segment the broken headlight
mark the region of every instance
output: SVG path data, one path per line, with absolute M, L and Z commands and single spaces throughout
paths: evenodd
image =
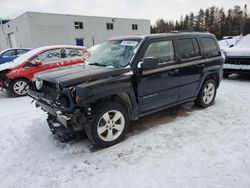
M 43 80 L 42 80 L 38 78 L 36 78 L 35 83 L 36 89 L 39 90 L 42 88 L 43 84 Z

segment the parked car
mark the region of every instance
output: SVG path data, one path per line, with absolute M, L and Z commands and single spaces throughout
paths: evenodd
M 17 58 L 10 62 L 0 65 L 0 87 L 7 89 L 11 95 L 16 96 L 21 96 L 26 95 L 29 89 L 27 85 L 34 75 L 36 73 L 51 69 L 57 68 L 63 66 L 67 66 L 82 63 L 84 63 L 84 58 L 89 56 L 89 52 L 84 47 L 72 46 L 45 46 L 47 47 L 42 47 L 32 50 Z
M 248 35 L 247 35 L 237 43 L 234 47 L 224 50 L 225 57 L 224 70 L 224 77 L 228 78 L 227 77 L 231 74 L 233 73 L 242 74 L 250 74 L 250 34 Z
M 225 50 L 234 46 L 244 37 L 240 35 L 238 36 L 224 36 L 222 40 L 218 41 L 219 45 L 221 50 Z
M 29 91 L 28 95 L 36 100 L 36 105 L 41 107 L 44 111 L 48 112 L 48 124 L 52 132 L 57 135 L 64 141 L 74 138 L 78 134 L 85 132 L 91 141 L 101 147 L 106 147 L 114 145 L 123 139 L 128 129 L 130 120 L 136 120 L 141 117 L 172 106 L 190 101 L 194 101 L 197 106 L 205 108 L 208 107 L 214 103 L 216 92 L 222 78 L 223 70 L 223 61 L 218 43 L 214 35 L 207 33 L 180 33 L 174 34 L 159 34 L 143 36 L 120 37 L 111 39 L 101 44 L 95 53 L 87 60 L 87 64 L 76 67 L 48 73 L 42 73 L 37 75 L 32 83 L 34 87 Z
M 7 49 L 0 52 L 0 64 L 1 64 L 12 61 L 13 60 L 23 54 L 31 50 L 32 49 L 24 48 L 20 48 L 16 49 L 12 48 L 13 49 Z

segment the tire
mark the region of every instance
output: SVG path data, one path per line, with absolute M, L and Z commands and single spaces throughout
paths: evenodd
M 128 114 L 124 106 L 116 102 L 104 102 L 96 107 L 93 112 L 93 117 L 94 117 L 93 121 L 89 125 L 85 127 L 85 132 L 90 140 L 96 145 L 103 148 L 104 147 L 109 147 L 118 143 L 123 140 L 128 130 L 129 126 L 129 121 Z M 116 120 L 112 119 L 114 118 L 118 119 Z
M 216 96 L 217 90 L 217 89 L 215 81 L 212 79 L 208 79 L 210 80 L 206 80 L 203 85 L 195 101 L 195 104 L 199 107 L 205 108 L 210 106 L 213 105 Z
M 21 79 L 16 79 L 11 82 L 8 88 L 8 91 L 10 95 L 14 97 L 18 97 L 25 96 L 27 93 L 29 89 L 29 86 L 27 86 L 27 87 L 24 91 L 23 88 L 30 82 L 26 79 L 19 78 Z

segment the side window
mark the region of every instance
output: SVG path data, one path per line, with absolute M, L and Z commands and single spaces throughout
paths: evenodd
M 160 61 L 165 62 L 170 62 L 174 61 L 174 50 L 173 41 L 169 40 L 167 41 L 165 41 L 155 42 L 149 45 L 144 56 L 144 58 L 151 57 L 160 59 Z
M 16 55 L 15 50 L 9 50 L 5 52 L 2 54 L 2 57 L 8 57 L 15 56 Z
M 204 37 L 200 39 L 201 41 L 202 46 L 204 51 L 204 55 L 207 57 L 211 57 L 218 56 L 219 52 L 217 48 L 216 44 L 213 38 L 205 37 Z
M 200 52 L 200 51 L 197 39 L 179 39 L 178 42 L 179 49 L 180 51 L 180 55 L 181 59 L 192 58 L 192 57 L 196 57 L 201 55 Z
M 194 50 L 195 52 L 195 56 L 201 56 L 201 53 L 199 45 L 197 39 L 192 39 Z
M 18 49 L 17 52 L 18 57 L 19 56 L 27 52 L 27 50 L 22 49 Z
M 64 49 L 56 49 L 54 50 L 49 50 L 40 54 L 34 59 L 31 61 L 33 62 L 37 60 L 41 61 L 43 63 L 41 64 L 46 64 L 61 60 L 61 54 L 63 50 Z
M 113 23 L 106 23 L 106 26 L 107 30 L 113 30 L 114 28 Z
M 69 59 L 72 58 L 82 57 L 83 55 L 83 50 L 81 49 L 68 48 L 67 50 L 66 48 L 66 54 L 65 58 Z

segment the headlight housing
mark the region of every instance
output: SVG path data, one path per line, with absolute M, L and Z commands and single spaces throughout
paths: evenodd
M 36 89 L 39 90 L 42 88 L 43 84 L 43 80 L 42 80 L 38 78 L 36 78 L 35 83 Z

